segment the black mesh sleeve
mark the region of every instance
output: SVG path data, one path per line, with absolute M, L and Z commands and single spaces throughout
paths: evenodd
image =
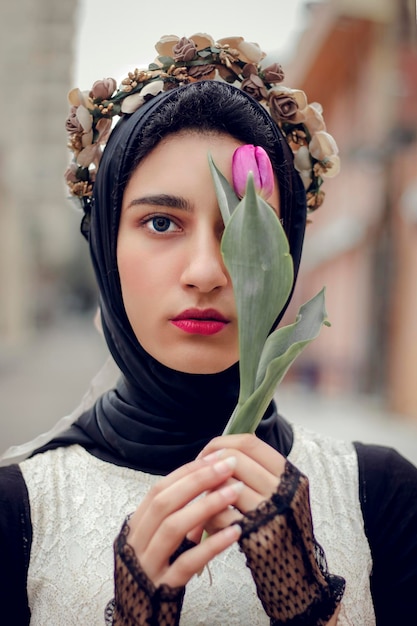
M 155 586 L 143 570 L 134 550 L 127 541 L 129 530 L 128 520 L 126 520 L 114 544 L 115 566 L 115 598 L 106 609 L 106 622 L 118 626 L 178 626 L 185 591 L 185 587 L 172 588 L 167 585 Z M 196 544 L 185 538 L 181 545 L 171 558 L 171 563 L 183 552 Z
M 242 533 L 239 543 L 256 584 L 258 595 L 272 624 L 276 626 L 324 626 L 334 614 L 343 596 L 345 585 L 344 578 L 329 573 L 324 552 L 314 538 L 310 508 L 308 479 L 287 461 L 285 471 L 275 494 L 253 511 L 245 515 L 241 523 Z

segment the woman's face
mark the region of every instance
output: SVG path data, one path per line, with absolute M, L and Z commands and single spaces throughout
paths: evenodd
M 226 369 L 238 360 L 238 331 L 236 310 L 231 281 L 223 262 L 220 250 L 220 241 L 224 228 L 208 163 L 208 152 L 212 155 L 216 164 L 230 182 L 233 152 L 242 144 L 227 134 L 204 134 L 193 132 L 181 132 L 169 136 L 160 142 L 141 162 L 133 174 L 124 193 L 118 238 L 117 258 L 125 310 L 136 337 L 145 350 L 164 365 L 182 372 L 204 374 L 216 373 Z M 270 203 L 278 212 L 279 206 L 277 189 Z

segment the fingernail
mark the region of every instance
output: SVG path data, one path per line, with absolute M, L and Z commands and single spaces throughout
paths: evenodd
M 223 495 L 228 498 L 230 497 L 234 497 L 234 496 L 242 491 L 244 486 L 242 481 L 238 481 L 230 485 L 228 485 L 224 487 L 220 490 Z
M 235 468 L 235 467 L 237 463 L 237 458 L 233 456 L 231 456 L 214 464 L 213 468 L 217 473 L 221 474 L 225 474 L 229 473 L 231 469 Z
M 205 461 L 209 462 L 221 457 L 224 451 L 224 447 L 223 449 L 216 450 L 216 451 L 209 454 L 200 458 L 204 461 Z
M 237 540 L 240 536 L 242 532 L 242 527 L 238 524 L 234 524 L 230 526 L 229 526 L 222 531 L 224 534 L 226 538 Z

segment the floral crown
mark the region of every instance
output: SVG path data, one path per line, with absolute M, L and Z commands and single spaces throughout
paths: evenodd
M 308 211 L 314 211 L 323 203 L 324 193 L 321 188 L 324 178 L 336 175 L 340 166 L 336 141 L 326 131 L 321 105 L 317 103 L 308 104 L 305 92 L 283 86 L 284 73 L 280 64 L 274 63 L 262 68 L 261 63 L 266 55 L 257 44 L 248 42 L 241 37 L 232 37 L 221 39 L 216 42 L 207 34 L 196 34 L 188 38 L 171 35 L 162 37 L 155 46 L 159 56 L 145 69 L 136 69 L 123 80 L 118 88 L 115 80 L 111 78 L 96 81 L 90 91 L 71 90 L 68 97 L 71 107 L 70 114 L 66 121 L 70 149 L 73 153 L 73 160 L 66 172 L 65 176 L 71 195 L 79 198 L 85 211 L 89 211 L 95 178 L 104 146 L 111 132 L 112 118 L 133 113 L 148 100 L 162 92 L 200 80 L 222 80 L 235 85 L 253 97 L 266 108 L 283 133 L 294 155 L 294 166 L 300 174 L 306 190 Z

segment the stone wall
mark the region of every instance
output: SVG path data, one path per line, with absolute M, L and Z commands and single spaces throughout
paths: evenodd
M 45 316 L 50 308 L 57 275 L 73 256 L 79 237 L 73 225 L 76 219 L 67 200 L 63 177 L 68 160 L 64 124 L 68 109 L 66 97 L 72 81 L 77 0 L 13 0 L 0 3 L 0 76 L 1 94 L 0 159 L 0 339 L 13 343 L 21 341 L 39 317 Z

